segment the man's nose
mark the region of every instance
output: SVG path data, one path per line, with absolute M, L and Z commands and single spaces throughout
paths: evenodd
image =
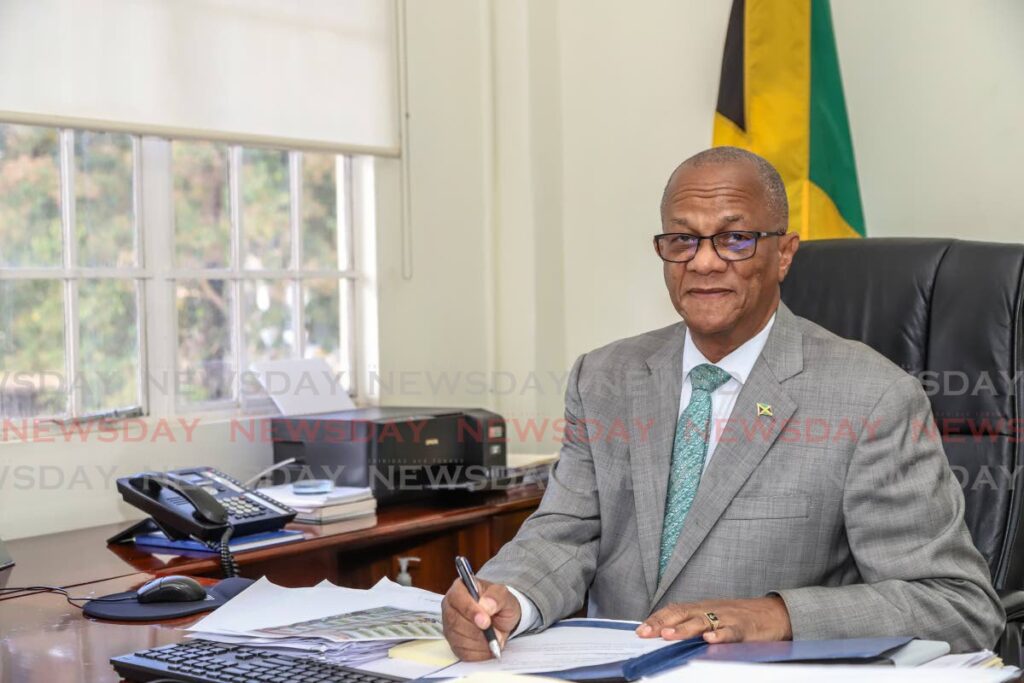
M 719 257 L 712 244 L 711 240 L 701 240 L 698 245 L 697 252 L 693 259 L 688 264 L 688 270 L 702 274 L 717 271 L 723 271 L 727 268 L 727 263 Z

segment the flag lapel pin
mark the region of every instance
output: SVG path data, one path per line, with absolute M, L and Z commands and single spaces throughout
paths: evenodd
M 772 407 L 768 404 L 758 402 L 756 405 L 757 409 L 757 416 L 764 416 L 771 417 L 773 416 Z

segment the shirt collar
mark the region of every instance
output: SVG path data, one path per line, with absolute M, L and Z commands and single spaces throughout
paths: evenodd
M 746 381 L 763 349 L 778 313 L 773 313 L 767 324 L 753 337 L 716 363 L 711 363 L 701 352 L 693 341 L 688 329 L 685 333 L 683 353 L 683 380 L 687 378 L 691 370 L 698 365 L 706 363 L 715 365 L 730 374 L 731 378 L 741 385 Z

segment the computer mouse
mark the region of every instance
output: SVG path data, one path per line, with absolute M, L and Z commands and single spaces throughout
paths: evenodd
M 137 589 L 137 599 L 139 603 L 180 602 L 192 602 L 202 600 L 206 597 L 206 591 L 203 586 L 193 579 L 189 577 L 177 575 L 156 578 Z

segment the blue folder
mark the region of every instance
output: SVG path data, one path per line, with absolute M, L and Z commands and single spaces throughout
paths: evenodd
M 168 550 L 179 552 L 188 552 L 210 554 L 215 554 L 220 551 L 216 543 L 209 543 L 192 539 L 174 540 L 167 538 L 161 531 L 134 535 L 134 541 L 137 546 L 151 551 Z M 303 539 L 305 535 L 300 531 L 280 529 L 273 531 L 256 533 L 232 538 L 229 542 L 229 549 L 233 552 L 240 552 L 283 544 Z
M 709 645 L 701 638 L 684 640 L 628 660 L 540 674 L 548 677 L 571 681 L 635 680 L 678 667 L 693 659 L 740 662 L 839 663 L 869 663 L 883 661 L 886 655 L 910 642 L 911 637 L 884 637 L 877 638 L 744 643 Z M 554 624 L 552 628 L 568 626 L 635 630 L 640 622 L 612 622 L 597 620 L 575 619 Z

